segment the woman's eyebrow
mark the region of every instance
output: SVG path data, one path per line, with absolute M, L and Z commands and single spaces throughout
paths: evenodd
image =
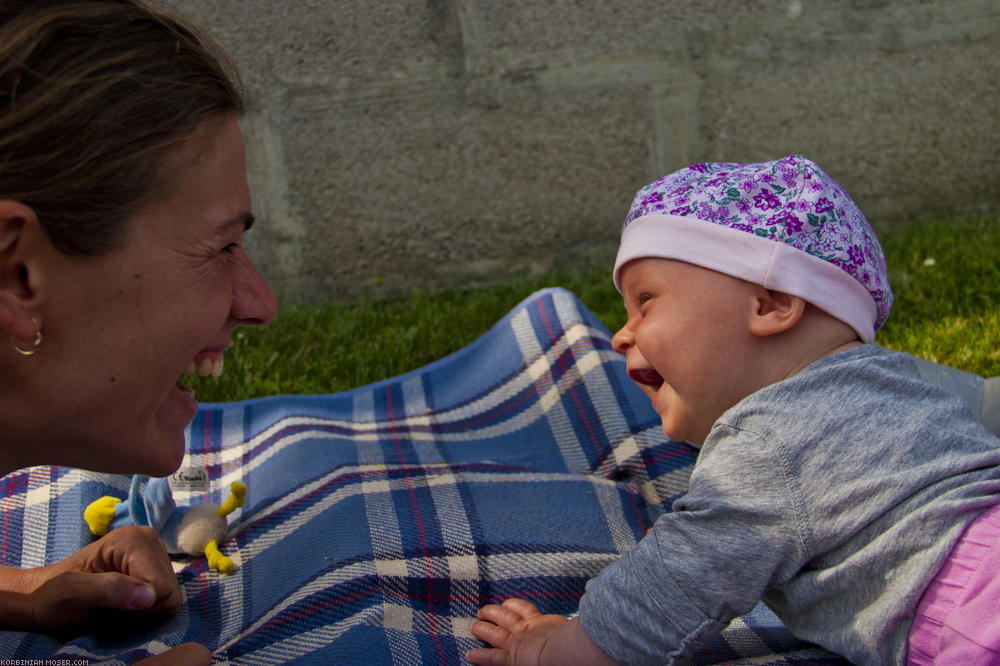
M 248 211 L 236 215 L 232 218 L 221 223 L 218 227 L 220 231 L 224 231 L 230 227 L 235 226 L 241 226 L 245 232 L 246 231 L 253 227 L 256 222 L 255 216 Z

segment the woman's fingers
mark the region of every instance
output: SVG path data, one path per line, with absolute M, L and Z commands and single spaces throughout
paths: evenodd
M 211 652 L 204 646 L 194 643 L 186 643 L 160 654 L 137 662 L 142 666 L 209 666 L 212 661 Z

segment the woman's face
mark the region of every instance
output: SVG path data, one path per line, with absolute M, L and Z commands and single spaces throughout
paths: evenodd
M 165 193 L 147 204 L 132 218 L 124 246 L 107 254 L 85 258 L 60 256 L 61 265 L 50 274 L 46 300 L 43 348 L 36 357 L 58 365 L 50 376 L 62 376 L 60 387 L 51 387 L 61 404 L 57 409 L 63 415 L 66 464 L 112 472 L 168 475 L 180 465 L 184 450 L 184 429 L 196 413 L 197 404 L 177 380 L 192 364 L 219 369 L 233 330 L 240 325 L 266 323 L 277 309 L 273 295 L 242 247 L 242 237 L 252 221 L 242 136 L 234 116 L 224 121 L 204 124 L 167 160 L 170 182 Z

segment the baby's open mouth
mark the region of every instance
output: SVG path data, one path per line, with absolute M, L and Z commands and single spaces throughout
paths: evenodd
M 627 370 L 630 378 L 638 384 L 650 386 L 654 388 L 659 388 L 663 383 L 663 378 L 654 370 L 650 368 L 636 368 Z

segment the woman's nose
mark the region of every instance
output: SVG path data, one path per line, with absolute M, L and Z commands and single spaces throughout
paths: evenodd
M 274 295 L 261 274 L 249 258 L 245 258 L 245 264 L 235 279 L 233 289 L 233 301 L 231 311 L 232 317 L 245 325 L 261 325 L 270 321 L 276 314 L 277 305 Z

